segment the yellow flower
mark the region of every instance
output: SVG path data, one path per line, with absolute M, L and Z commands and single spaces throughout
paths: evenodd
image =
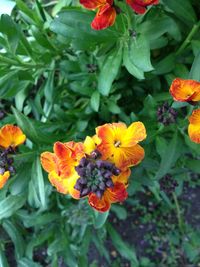
M 105 124 L 96 128 L 96 133 L 97 137 L 102 141 L 97 147 L 98 151 L 102 154 L 102 159 L 112 161 L 119 169 L 127 169 L 127 168 L 138 164 L 144 157 L 144 150 L 138 143 L 146 138 L 146 130 L 142 122 L 135 122 L 131 124 L 128 128 L 124 123 L 118 122 L 120 123 Z
M 0 129 L 0 146 L 4 148 L 7 148 L 11 146 L 13 148 L 14 148 L 24 143 L 26 138 L 26 137 L 23 133 L 19 127 L 9 124 L 8 124 L 4 126 Z
M 200 143 L 200 109 L 195 109 L 197 110 L 194 110 L 192 114 L 189 118 L 189 122 L 190 122 L 188 129 L 188 133 L 191 140 L 196 143 Z
M 10 172 L 8 171 L 6 171 L 2 174 L 0 174 L 0 189 L 2 189 L 6 183 L 7 181 L 10 176 Z

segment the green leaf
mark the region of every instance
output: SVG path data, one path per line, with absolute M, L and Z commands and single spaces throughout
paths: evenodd
M 33 196 L 34 202 L 36 207 L 43 209 L 45 209 L 46 205 L 45 190 L 45 186 L 44 181 L 43 174 L 39 157 L 37 157 L 34 162 L 32 168 L 31 176 L 31 180 L 29 188 L 29 198 L 30 200 L 32 195 Z
M 9 267 L 7 260 L 3 251 L 2 248 L 1 243 L 0 246 L 0 267 Z
M 115 42 L 118 37 L 118 32 L 108 29 L 100 31 L 96 31 L 92 29 L 90 25 L 92 21 L 94 16 L 94 12 L 84 12 L 79 9 L 72 8 L 68 8 L 60 13 L 58 15 L 53 21 L 50 26 L 50 29 L 54 32 L 64 37 L 69 41 L 71 38 L 73 44 L 76 46 L 88 49 L 91 45 L 98 44 L 102 42 L 110 43 L 111 42 Z
M 19 209 L 23 206 L 26 200 L 25 196 L 14 196 L 10 195 L 1 201 L 0 202 L 0 208 L 1 206 L 0 213 L 0 219 L 7 218 L 11 216 L 13 214 Z
M 127 211 L 124 207 L 117 205 L 112 205 L 111 210 L 111 211 L 115 213 L 118 218 L 118 219 L 123 220 L 125 220 L 126 219 L 128 214 L 127 215 Z
M 168 145 L 165 151 L 165 153 L 162 151 L 161 150 L 159 154 L 162 155 L 160 166 L 156 174 L 155 179 L 159 179 L 169 172 L 170 170 L 176 162 L 176 161 L 180 155 L 183 151 L 181 143 L 182 143 L 180 138 L 178 136 L 177 131 L 176 131 L 171 141 Z
M 179 0 L 175 0 L 177 1 L 171 0 L 163 0 L 165 6 L 169 8 L 174 12 L 175 16 L 179 17 L 182 21 L 186 23 L 186 24 L 193 23 L 195 22 L 197 18 L 196 17 L 195 12 L 193 8 L 190 0 L 183 0 L 185 1 Z
M 189 76 L 190 79 L 194 79 L 195 80 L 200 81 L 200 51 L 195 58 L 190 71 Z
M 98 89 L 101 94 L 107 96 L 109 95 L 112 85 L 112 84 L 116 77 L 119 71 L 121 65 L 122 57 L 122 48 L 121 46 L 117 48 L 112 50 L 106 57 L 103 63 L 98 79 Z
M 129 52 L 130 59 L 134 65 L 143 71 L 146 72 L 153 70 L 150 59 L 150 48 L 149 43 L 145 35 L 141 34 L 140 35 L 130 39 L 129 48 L 130 51 Z
M 13 21 L 10 16 L 6 15 L 2 15 L 0 21 L 0 31 L 7 36 L 8 42 L 9 47 L 13 53 L 15 53 L 18 45 L 19 39 L 19 33 L 16 25 Z
M 199 173 L 200 173 L 200 161 L 198 160 L 190 159 L 186 161 L 185 166 L 194 172 Z
M 131 60 L 130 53 L 130 49 L 128 48 L 128 44 L 125 44 L 123 52 L 123 64 L 126 68 L 129 73 L 135 77 L 141 80 L 142 79 L 144 79 L 144 72 L 140 69 L 134 65 L 134 64 Z
M 137 258 L 135 253 L 134 248 L 131 247 L 122 240 L 121 237 L 111 225 L 112 224 L 108 224 L 107 227 L 108 232 L 113 243 L 113 244 L 118 252 L 120 253 L 120 255 L 131 262 L 131 267 L 137 267 L 139 266 Z
M 90 102 L 91 106 L 94 111 L 98 112 L 100 103 L 100 95 L 98 91 L 96 91 L 92 94 Z
M 9 220 L 4 220 L 3 224 L 2 225 L 5 230 L 10 237 L 13 243 L 14 243 L 15 249 L 16 258 L 19 259 L 23 257 L 25 249 L 25 245 L 24 241 L 20 232 L 13 223 Z
M 94 211 L 94 227 L 97 229 L 101 228 L 105 223 L 108 217 L 109 213 L 109 211 L 103 213 L 97 212 L 99 211 Z
M 16 266 L 21 267 L 41 267 L 43 266 L 38 263 L 32 261 L 32 260 L 25 258 L 23 258 L 18 261 L 18 265 Z

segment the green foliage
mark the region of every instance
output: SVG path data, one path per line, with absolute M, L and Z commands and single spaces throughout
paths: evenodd
M 181 257 L 188 266 L 195 267 L 199 265 L 199 232 L 195 228 L 198 223 L 186 222 L 187 217 L 185 199 L 185 190 L 199 190 L 199 159 L 200 147 L 189 139 L 187 131 L 188 118 L 195 107 L 187 103 L 174 102 L 169 92 L 169 87 L 173 79 L 177 77 L 200 80 L 200 41 L 199 2 L 190 0 L 162 0 L 159 5 L 149 7 L 145 15 L 137 15 L 122 1 L 114 0 L 121 11 L 112 27 L 99 31 L 93 30 L 90 25 L 95 15 L 95 11 L 89 11 L 79 6 L 79 1 L 71 0 L 44 1 L 1 0 L 0 21 L 0 111 L 4 111 L 5 116 L 0 122 L 1 127 L 8 123 L 17 124 L 27 136 L 27 141 L 14 156 L 16 173 L 0 191 L 0 266 L 36 267 L 41 266 L 105 266 L 118 267 L 125 263 L 135 267 L 158 267 L 184 266 Z M 122 121 L 128 124 L 139 120 L 143 122 L 147 130 L 147 138 L 143 144 L 145 151 L 145 160 L 133 169 L 128 188 L 129 197 L 123 206 L 116 204 L 112 206 L 110 214 L 94 212 L 85 199 L 78 201 L 72 199 L 67 195 L 59 194 L 49 182 L 47 175 L 42 169 L 39 158 L 40 154 L 45 151 L 52 151 L 53 143 L 57 141 L 82 141 L 86 136 L 95 134 L 94 128 L 105 123 Z M 157 110 L 166 102 L 179 113 L 174 124 L 164 125 L 157 119 Z M 177 206 L 173 198 L 160 190 L 160 183 L 166 174 L 171 174 L 178 185 L 175 191 L 181 206 Z M 150 230 L 140 233 L 138 242 L 139 227 L 136 220 L 148 227 L 152 222 L 157 231 L 150 235 Z M 144 200 L 151 194 L 151 202 L 161 207 L 154 212 L 148 209 L 147 203 L 143 204 L 141 194 L 145 195 Z M 161 261 L 155 253 L 159 243 L 167 244 L 168 249 L 163 248 Z M 128 222 L 131 238 L 121 236 Z M 143 237 L 148 243 L 148 247 L 143 248 L 140 242 Z M 180 218 L 182 218 L 184 234 L 180 228 Z M 172 216 L 174 220 L 162 217 L 166 214 Z M 117 230 L 116 220 L 123 226 Z M 9 255 L 8 243 L 13 248 Z

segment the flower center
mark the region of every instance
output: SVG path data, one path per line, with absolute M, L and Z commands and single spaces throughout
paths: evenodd
M 114 144 L 115 147 L 119 147 L 121 144 L 121 142 L 119 141 L 115 141 Z
M 80 197 L 83 197 L 91 193 L 95 193 L 98 198 L 101 198 L 107 188 L 112 188 L 114 185 L 112 180 L 112 176 L 116 174 L 116 176 L 120 174 L 120 170 L 113 164 L 107 161 L 94 157 L 94 150 L 89 157 L 83 157 L 80 161 L 79 166 L 75 167 L 76 171 L 80 177 L 77 181 L 74 187 L 74 188 L 80 192 Z

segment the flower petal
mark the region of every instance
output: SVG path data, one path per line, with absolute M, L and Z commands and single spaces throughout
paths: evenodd
M 188 133 L 191 140 L 196 143 L 200 143 L 200 109 L 196 109 L 198 110 L 194 110 L 192 114 L 189 118 L 189 122 L 190 122 L 188 129 Z
M 124 184 L 117 182 L 115 183 L 113 188 L 108 188 L 106 192 L 105 191 L 106 195 L 106 198 L 108 198 L 110 202 L 110 203 L 121 202 L 125 200 L 127 198 L 128 194 L 126 190 L 126 188 Z
M 90 205 L 91 206 L 95 209 L 100 212 L 105 212 L 109 210 L 110 208 L 110 203 L 104 196 L 100 199 L 93 193 L 89 195 L 88 202 Z
M 101 6 L 106 4 L 108 2 L 105 0 L 80 0 L 80 4 L 82 4 L 85 8 L 90 9 L 95 9 L 100 7 Z
M 123 183 L 126 187 L 128 183 L 128 179 L 130 176 L 131 172 L 130 168 L 128 168 L 124 170 L 117 176 L 112 176 L 112 180 L 115 184 L 116 182 Z
M 9 177 L 10 177 L 10 173 L 11 172 L 7 171 L 6 172 L 5 171 L 3 175 L 0 174 L 0 189 L 2 189 L 6 183 Z
M 142 14 L 146 12 L 146 7 L 150 5 L 155 5 L 159 4 L 159 0 L 126 0 L 127 4 L 129 4 L 134 11 L 139 14 Z
M 4 148 L 9 148 L 7 147 L 11 146 L 14 148 L 24 143 L 26 138 L 26 137 L 23 133 L 19 127 L 9 124 L 8 124 L 4 126 L 0 129 L 0 146 Z
M 133 122 L 128 128 L 126 132 L 125 136 L 123 136 L 122 147 L 130 147 L 145 139 L 146 137 L 146 130 L 144 124 L 141 122 Z
M 116 11 L 114 7 L 111 7 L 108 3 L 106 6 L 100 7 L 94 19 L 91 24 L 91 27 L 95 30 L 102 30 L 107 28 L 113 25 L 115 21 L 116 17 Z
M 193 80 L 189 80 L 178 78 L 176 78 L 172 83 L 170 88 L 170 92 L 173 97 L 175 101 L 187 102 L 188 101 L 199 101 L 200 99 L 200 82 Z
M 46 172 L 50 172 L 56 169 L 57 168 L 56 161 L 57 163 L 56 156 L 54 153 L 46 152 L 45 152 L 41 154 L 41 158 L 40 158 L 42 166 Z

